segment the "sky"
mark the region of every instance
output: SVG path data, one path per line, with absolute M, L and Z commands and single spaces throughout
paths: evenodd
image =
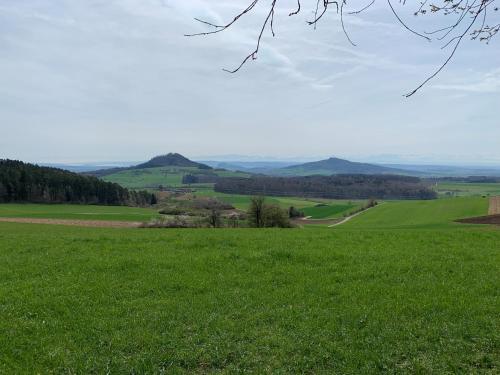
M 216 155 L 240 155 L 256 158 L 308 160 L 329 156 L 338 156 L 360 161 L 500 164 L 500 41 L 494 40 L 489 44 L 466 40 L 448 67 L 437 77 L 411 98 L 403 97 L 444 62 L 449 52 L 438 40 L 431 43 L 409 32 L 399 24 L 383 0 L 364 13 L 345 16 L 345 26 L 356 46 L 352 46 L 343 33 L 337 13 L 330 11 L 315 29 L 305 23 L 312 18 L 316 0 L 302 0 L 302 13 L 293 17 L 287 16 L 296 6 L 295 0 L 279 0 L 274 22 L 275 38 L 266 30 L 257 60 L 249 62 L 236 74 L 225 73 L 222 68 L 235 68 L 253 48 L 270 2 L 265 0 L 231 28 L 217 35 L 188 37 L 183 34 L 212 30 L 207 26 L 195 21 L 195 16 L 216 23 L 225 23 L 249 4 L 247 0 L 0 0 L 0 157 L 36 162 L 83 162 L 144 160 L 161 153 L 178 152 L 192 158 L 209 159 Z M 395 6 L 407 23 L 419 30 L 429 30 L 443 19 L 412 17 L 412 5 L 401 6 L 395 1 Z

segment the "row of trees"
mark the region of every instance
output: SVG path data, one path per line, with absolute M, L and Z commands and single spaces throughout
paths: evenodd
M 0 203 L 19 202 L 46 203 L 72 203 L 91 204 L 144 206 L 156 203 L 156 196 L 145 191 L 130 191 L 116 184 L 102 181 L 95 177 L 85 176 L 59 169 L 44 167 L 12 160 L 0 160 Z
M 337 199 L 433 199 L 437 197 L 436 192 L 432 190 L 418 178 L 414 177 L 391 175 L 337 175 L 335 176 L 278 177 L 228 178 L 220 178 L 215 185 L 215 191 L 224 193 L 254 195 L 295 196 Z

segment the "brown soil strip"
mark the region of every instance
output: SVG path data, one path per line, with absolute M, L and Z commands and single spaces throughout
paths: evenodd
M 456 221 L 461 223 L 476 224 L 485 224 L 500 225 L 500 214 L 496 215 L 491 215 L 479 217 L 462 219 L 456 220 Z
M 488 214 L 491 215 L 500 215 L 500 196 L 490 197 L 489 207 L 489 211 Z
M 137 222 L 111 221 L 97 220 L 76 220 L 54 219 L 47 219 L 25 218 L 0 218 L 0 222 L 24 223 L 33 224 L 65 225 L 66 226 L 94 227 L 107 228 L 135 228 L 139 227 L 143 223 Z

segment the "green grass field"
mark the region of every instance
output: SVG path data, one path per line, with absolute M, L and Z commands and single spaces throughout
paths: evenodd
M 59 219 L 84 220 L 102 220 L 125 221 L 145 222 L 158 215 L 154 209 L 130 207 L 114 206 L 73 205 L 61 204 L 55 204 L 51 205 L 45 204 L 0 204 L 0 217 L 17 218 L 36 218 Z
M 486 215 L 488 211 L 489 199 L 480 197 L 465 197 L 461 198 L 456 198 L 432 200 L 420 201 L 391 201 L 383 203 L 374 208 L 363 213 L 337 228 L 358 229 L 441 229 L 463 227 L 464 224 L 454 223 L 456 219 Z
M 345 203 L 343 204 L 324 205 L 318 206 L 309 207 L 302 209 L 302 210 L 306 216 L 310 216 L 314 219 L 321 219 L 336 218 L 349 213 L 355 208 L 360 205 Z
M 427 232 L 423 231 L 338 231 L 329 229 L 289 230 L 204 230 L 97 229 L 0 223 L 0 374 L 57 373 L 308 373 L 312 374 L 419 373 L 498 373 L 500 349 L 499 253 L 500 231 L 477 229 Z
M 447 195 L 447 193 L 456 196 L 465 196 L 500 195 L 500 183 L 469 183 L 447 182 L 440 182 L 437 186 L 437 190 L 440 195 Z
M 102 178 L 105 181 L 117 183 L 124 187 L 134 189 L 145 189 L 156 188 L 160 185 L 171 187 L 177 187 L 182 186 L 182 179 L 185 174 L 195 174 L 200 172 L 200 169 L 193 167 L 159 167 L 157 168 L 152 168 L 133 170 L 128 170 L 109 175 Z M 213 170 L 214 173 L 222 177 L 246 177 L 249 175 L 245 173 L 220 170 Z M 191 185 L 195 186 L 198 184 L 193 184 Z
M 484 215 L 489 200 L 478 196 L 440 200 L 385 202 L 338 227 L 278 230 L 234 229 L 112 229 L 0 223 L 0 373 L 307 373 L 316 374 L 347 373 L 498 373 L 500 366 L 500 299 L 497 288 L 500 282 L 500 229 L 453 223 L 456 218 Z M 152 209 L 121 207 L 64 205 L 0 204 L 0 217 L 146 221 L 157 213 Z M 345 207 L 347 202 L 331 201 L 326 208 L 314 206 L 319 202 L 290 198 L 269 198 L 285 207 L 292 205 L 305 210 Z M 248 196 L 228 197 L 246 207 Z

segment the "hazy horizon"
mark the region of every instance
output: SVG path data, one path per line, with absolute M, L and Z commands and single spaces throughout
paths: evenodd
M 482 160 L 474 159 L 462 160 L 459 155 L 449 155 L 443 158 L 436 158 L 436 156 L 402 155 L 337 155 L 319 155 L 311 156 L 301 155 L 277 157 L 273 156 L 230 154 L 214 155 L 190 155 L 174 150 L 172 152 L 181 154 L 192 160 L 200 162 L 206 161 L 221 162 L 243 162 L 254 163 L 263 162 L 303 163 L 317 161 L 332 158 L 337 158 L 344 159 L 355 162 L 361 162 L 378 164 L 411 165 L 457 166 L 468 167 L 483 167 L 500 168 L 500 161 L 494 160 Z M 149 160 L 154 157 L 168 153 L 167 151 L 162 153 L 152 154 L 139 159 L 133 160 L 125 158 L 119 159 L 83 160 L 79 159 L 67 160 L 23 160 L 26 162 L 36 163 L 47 165 L 51 164 L 56 165 L 72 165 L 76 166 L 81 165 L 128 166 L 141 163 Z M 3 158 L 0 154 L 0 159 Z

